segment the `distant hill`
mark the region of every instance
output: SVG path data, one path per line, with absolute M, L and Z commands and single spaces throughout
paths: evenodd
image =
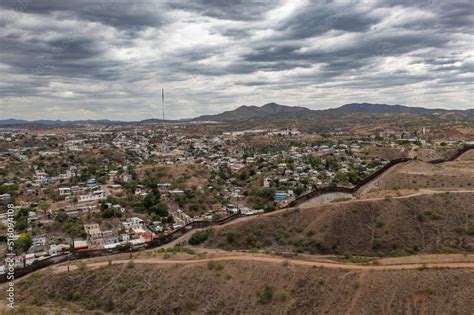
M 25 124 L 29 123 L 29 122 L 25 120 L 11 119 L 6 119 L 4 120 L 0 120 L 0 125 L 16 125 Z
M 263 118 L 277 115 L 290 115 L 310 113 L 313 111 L 309 109 L 304 107 L 295 107 L 282 105 L 275 103 L 269 103 L 260 107 L 256 106 L 241 106 L 234 110 L 228 111 L 215 115 L 207 115 L 201 116 L 195 119 L 201 121 L 209 120 L 218 121 L 236 121 L 252 119 L 259 118 Z
M 211 121 L 238 121 L 255 120 L 261 118 L 268 120 L 273 119 L 299 119 L 303 120 L 321 118 L 337 118 L 340 114 L 353 113 L 380 114 L 382 113 L 397 114 L 403 114 L 407 113 L 421 115 L 430 115 L 436 113 L 460 113 L 473 118 L 474 110 L 457 110 L 431 109 L 420 107 L 414 107 L 399 105 L 360 103 L 355 103 L 347 104 L 337 108 L 322 110 L 312 110 L 304 107 L 279 105 L 275 103 L 269 103 L 260 107 L 256 106 L 241 106 L 234 110 L 228 111 L 214 115 L 207 115 L 196 118 L 194 120 L 202 121 L 206 120 Z
M 71 125 L 90 124 L 112 124 L 125 123 L 120 121 L 115 121 L 104 119 L 106 120 L 78 120 L 74 121 L 52 120 L 36 120 L 32 121 L 15 119 L 6 119 L 4 120 L 0 120 L 0 126 L 27 125 L 34 125 L 57 126 L 67 126 Z
M 465 110 L 466 114 L 470 117 L 473 118 L 474 116 L 474 109 L 467 109 L 469 110 Z
M 376 104 L 364 103 L 353 103 L 344 105 L 340 107 L 322 110 L 312 110 L 306 107 L 281 105 L 273 102 L 262 106 L 244 105 L 232 110 L 213 115 L 206 115 L 191 119 L 171 120 L 166 120 L 166 123 L 178 123 L 211 121 L 222 122 L 245 122 L 251 124 L 257 124 L 277 122 L 285 122 L 289 121 L 314 124 L 316 122 L 318 126 L 329 125 L 338 121 L 350 122 L 361 118 L 359 115 L 355 116 L 354 114 L 364 114 L 368 117 L 373 117 L 378 114 L 402 114 L 431 115 L 435 113 L 444 114 L 458 114 L 470 119 L 474 119 L 474 109 L 462 110 L 431 109 L 420 107 L 414 107 L 399 105 Z M 137 123 L 156 124 L 163 123 L 162 119 L 151 118 L 137 122 L 114 121 L 108 120 L 83 120 L 73 121 L 51 120 L 40 120 L 32 121 L 13 119 L 0 120 L 0 126 L 15 125 L 35 125 L 58 126 L 64 126 L 86 124 L 114 124 Z
M 412 107 L 400 105 L 374 104 L 366 103 L 353 103 L 347 104 L 336 109 L 346 112 L 359 113 L 401 113 L 426 114 L 431 114 L 437 112 L 445 112 L 448 110 L 440 109 L 429 109 L 421 107 Z

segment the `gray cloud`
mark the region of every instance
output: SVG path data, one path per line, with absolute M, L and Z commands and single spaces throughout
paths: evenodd
M 54 14 L 59 14 L 58 18 L 73 17 L 83 20 L 105 24 L 129 31 L 133 31 L 145 27 L 158 27 L 164 24 L 167 20 L 163 12 L 164 10 L 159 2 L 154 2 L 143 0 L 137 0 L 132 2 L 124 1 L 102 0 L 98 1 L 92 0 L 71 1 L 53 0 L 44 1 L 24 0 L 5 0 L 0 3 L 0 7 L 19 13 L 29 13 L 50 16 Z
M 224 20 L 249 21 L 259 19 L 269 10 L 278 6 L 281 1 L 275 0 L 235 0 L 231 1 L 225 0 L 196 0 L 192 1 L 184 0 L 168 1 L 169 8 L 177 10 L 190 11 L 202 15 Z
M 473 28 L 473 2 L 469 0 L 442 1 L 438 0 L 403 1 L 381 0 L 362 3 L 350 0 L 327 1 L 305 0 L 286 1 L 268 0 L 238 1 L 211 0 L 145 1 L 53 1 L 5 0 L 0 3 L 0 117 L 65 119 L 80 118 L 141 119 L 155 115 L 162 86 L 167 92 L 170 118 L 183 118 L 230 109 L 243 104 L 261 104 L 272 101 L 314 108 L 336 106 L 348 102 L 402 102 L 417 106 L 470 108 L 472 103 L 474 77 Z

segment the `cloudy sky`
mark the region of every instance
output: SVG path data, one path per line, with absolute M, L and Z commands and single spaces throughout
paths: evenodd
M 166 89 L 167 118 L 185 118 L 232 109 L 242 105 L 260 105 L 270 102 L 316 109 L 334 107 L 351 102 L 378 102 L 435 108 L 473 108 L 474 94 L 474 0 L 370 0 L 366 1 L 278 0 L 176 0 L 172 1 L 80 0 L 1 0 L 0 8 L 0 118 L 47 119 L 108 119 L 136 120 L 161 116 L 161 88 Z

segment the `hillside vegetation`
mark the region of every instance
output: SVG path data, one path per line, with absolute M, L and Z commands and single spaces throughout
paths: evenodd
M 205 246 L 226 249 L 268 249 L 278 251 L 304 252 L 314 254 L 351 254 L 374 256 L 392 255 L 397 256 L 419 253 L 465 251 L 474 251 L 474 195 L 469 193 L 442 193 L 414 197 L 332 204 L 306 209 L 296 209 L 253 218 L 222 229 L 216 229 L 210 235 Z
M 16 312 L 22 314 L 32 314 L 36 312 L 95 314 L 102 313 L 126 314 L 334 314 L 469 314 L 474 307 L 474 285 L 474 274 L 470 271 L 454 269 L 420 269 L 397 271 L 377 271 L 369 272 L 321 269 L 304 266 L 257 262 L 230 261 L 222 263 L 160 266 L 133 264 L 104 266 L 98 269 L 80 269 L 66 273 L 57 273 L 40 272 L 19 281 L 17 285 L 17 303 L 22 306 Z
M 411 161 L 397 165 L 390 169 L 375 180 L 361 189 L 359 192 L 363 194 L 371 191 L 401 189 L 415 189 L 428 188 L 451 189 L 460 188 L 469 189 L 474 188 L 474 151 L 470 150 L 457 159 L 458 160 L 436 164 L 432 164 L 420 161 Z

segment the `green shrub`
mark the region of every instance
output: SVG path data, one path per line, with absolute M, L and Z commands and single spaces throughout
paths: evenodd
M 208 264 L 208 268 L 211 270 L 220 271 L 224 269 L 224 265 L 221 263 L 217 263 L 213 261 L 209 261 Z
M 232 232 L 227 232 L 226 235 L 227 242 L 232 243 L 235 241 L 235 234 Z
M 354 263 L 365 264 L 370 262 L 370 258 L 363 256 L 355 256 L 350 259 L 351 264 L 352 263 Z
M 410 255 L 404 250 L 400 249 L 397 249 L 393 250 L 390 254 L 390 256 L 395 257 L 401 257 Z
M 472 224 L 467 228 L 466 233 L 468 235 L 474 235 L 474 224 Z
M 258 299 L 261 304 L 268 304 L 273 298 L 273 296 L 274 290 L 272 286 L 268 284 L 265 284 L 263 288 L 259 291 L 257 293 Z
M 375 239 L 373 240 L 372 249 L 376 250 L 381 248 L 382 246 L 382 240 L 378 239 Z
M 120 293 L 123 293 L 127 291 L 128 289 L 128 285 L 125 283 L 120 283 L 117 288 Z
M 288 292 L 284 290 L 278 290 L 280 291 L 276 291 L 274 295 L 276 301 L 284 302 L 288 300 Z
M 193 234 L 189 240 L 189 244 L 194 245 L 198 245 L 202 243 L 208 239 L 210 233 L 210 229 L 205 229 L 207 230 L 198 231 Z
M 420 271 L 424 271 L 428 269 L 427 265 L 425 264 L 427 263 L 423 263 L 422 266 L 421 266 L 417 269 Z
M 78 291 L 73 291 L 71 290 L 66 293 L 65 299 L 69 301 L 76 301 L 80 299 L 81 295 Z
M 114 301 L 111 295 L 109 295 L 109 296 L 103 305 L 103 307 L 104 311 L 108 312 L 112 312 L 114 310 L 115 306 Z
M 441 253 L 447 254 L 458 253 L 462 252 L 461 250 L 454 248 L 453 248 L 449 246 L 443 246 L 437 250 Z
M 187 299 L 184 304 L 184 306 L 185 310 L 189 312 L 196 311 L 198 307 L 198 303 L 193 299 Z
M 355 280 L 353 284 L 354 284 L 354 286 L 356 289 L 360 287 L 361 283 L 360 280 Z
M 187 247 L 175 245 L 173 248 L 165 250 L 166 252 L 174 254 L 179 253 L 185 253 L 189 255 L 194 255 L 197 253 L 192 249 Z
M 424 211 L 424 214 L 429 217 L 433 220 L 437 220 L 441 218 L 441 216 L 437 213 L 432 210 L 428 209 Z
M 352 259 L 353 256 L 351 252 L 350 251 L 346 251 L 344 254 L 345 259 L 350 259 L 348 260 Z

